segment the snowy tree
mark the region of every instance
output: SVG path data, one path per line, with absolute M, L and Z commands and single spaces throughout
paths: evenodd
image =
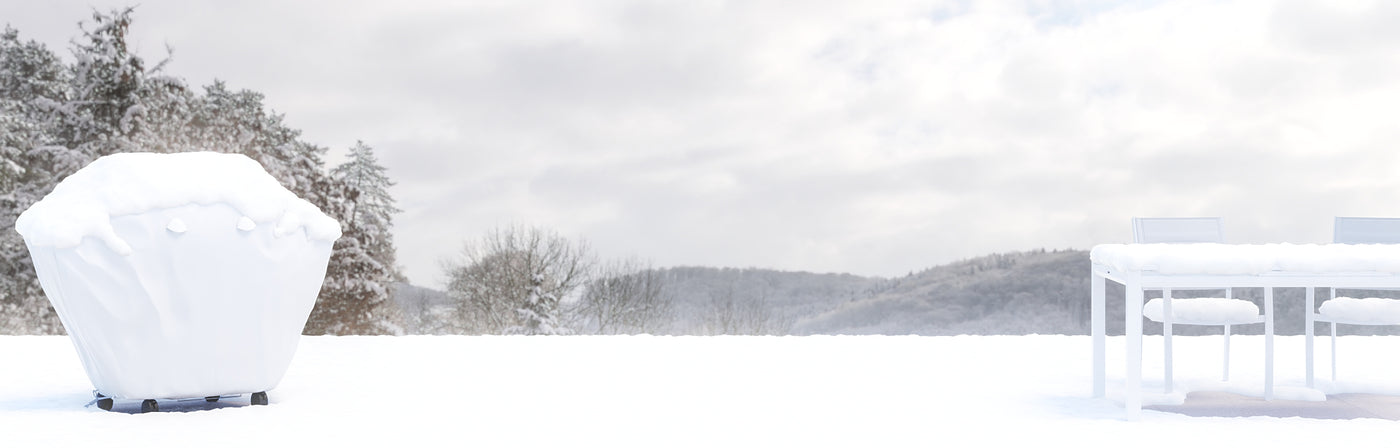
M 324 283 L 304 332 L 310 334 L 401 334 L 403 320 L 400 309 L 390 298 L 391 283 L 384 280 L 393 278 L 391 269 L 371 257 L 363 244 L 369 238 L 367 229 L 357 224 L 353 218 L 359 191 L 327 174 L 321 174 L 311 180 L 307 199 L 342 224 L 342 237 L 335 242 Z
M 326 283 L 307 329 L 308 334 L 401 334 L 406 317 L 393 297 L 393 283 L 401 277 L 395 265 L 395 250 L 392 240 L 392 214 L 398 212 L 386 188 L 393 184 L 375 158 L 370 147 L 361 142 L 351 149 L 350 160 L 335 169 L 324 183 L 334 183 L 336 190 L 329 195 L 314 195 L 313 203 L 322 202 L 342 224 L 343 235 L 336 243 L 328 271 Z
M 379 164 L 371 147 L 359 141 L 349 151 L 349 160 L 333 170 L 332 174 L 336 179 L 357 191 L 356 199 L 350 217 L 350 224 L 365 229 L 367 239 L 361 242 L 370 256 L 394 273 L 392 278 L 383 279 L 385 284 L 401 278 L 396 265 L 396 249 L 394 245 L 392 231 L 394 214 L 401 212 L 395 205 L 395 201 L 387 189 L 395 184 L 389 179 L 386 168 Z
M 7 27 L 0 35 L 0 334 L 31 333 L 54 334 L 63 330 L 55 312 L 44 296 L 22 238 L 13 228 L 19 214 L 50 191 L 55 183 L 54 177 L 72 172 L 87 163 L 86 155 L 55 144 L 54 131 L 49 108 L 39 106 L 65 103 L 69 75 L 58 57 L 42 45 L 33 41 L 21 42 L 17 31 Z
M 481 240 L 464 246 L 461 259 L 443 263 L 448 279 L 447 292 L 453 301 L 460 332 L 471 334 L 500 334 L 512 331 L 547 331 L 541 324 L 554 325 L 549 330 L 557 334 L 569 330 L 559 325 L 559 300 L 568 296 L 585 281 L 592 262 L 586 244 L 571 242 L 555 233 L 540 228 L 514 226 L 492 230 Z
M 352 218 L 365 227 L 389 230 L 392 226 L 392 215 L 401 212 L 395 205 L 395 201 L 387 190 L 394 184 L 387 175 L 386 168 L 379 164 L 372 148 L 359 140 L 349 151 L 349 159 L 331 172 L 335 177 L 360 192 Z
M 557 297 L 543 290 L 542 286 L 546 280 L 543 274 L 536 274 L 531 279 L 531 285 L 525 299 L 515 311 L 519 325 L 507 328 L 507 333 L 523 335 L 555 335 L 570 334 L 570 330 L 561 326 L 558 317 L 559 301 Z
M 662 275 L 654 269 L 638 261 L 629 259 L 608 263 L 586 284 L 579 300 L 572 310 L 581 320 L 579 326 L 597 334 L 624 334 L 659 333 L 669 328 L 672 322 L 672 299 L 666 292 Z
M 129 151 L 174 152 L 201 150 L 243 154 L 261 163 L 282 185 L 342 222 L 345 236 L 336 242 L 325 284 L 307 331 L 318 334 L 397 333 L 400 320 L 397 305 L 388 299 L 391 282 L 397 277 L 388 216 L 396 211 L 387 193 L 361 194 L 375 189 L 331 175 L 325 169 L 325 148 L 299 140 L 301 132 L 284 124 L 282 116 L 265 108 L 261 93 L 230 89 L 218 80 L 200 95 L 188 89 L 182 79 L 163 74 L 164 61 L 148 68 L 144 60 L 128 50 L 127 34 L 132 22 L 133 8 L 94 13 L 90 23 L 80 25 L 82 36 L 72 43 L 73 64 L 67 65 L 40 44 L 20 42 L 17 31 L 7 28 L 0 36 L 0 314 L 0 333 L 60 333 L 63 329 L 40 287 L 22 238 L 12 229 L 17 215 L 48 193 L 64 178 L 101 156 Z M 372 225 L 362 224 L 359 211 L 377 209 L 386 214 Z M 361 197 L 370 198 L 368 207 L 360 205 Z
M 148 150 L 174 151 L 184 140 L 179 136 L 189 95 L 180 80 L 160 74 L 163 64 L 147 70 L 143 59 L 129 52 L 126 42 L 132 9 L 93 13 L 93 28 L 80 25 L 83 35 L 71 48 L 76 62 L 68 67 L 40 44 L 19 42 L 17 32 L 8 28 L 0 38 L 3 93 L 0 144 L 5 180 L 0 181 L 0 224 L 5 230 L 0 238 L 0 267 L 7 279 L 3 286 L 8 315 L 26 321 L 27 325 L 6 325 L 20 332 L 56 333 L 63 331 L 42 293 L 21 238 L 12 231 L 16 216 L 48 193 L 62 180 L 101 155 L 135 150 L 146 145 Z M 152 118 L 163 124 L 152 125 Z
M 284 124 L 284 117 L 265 107 L 263 94 L 248 90 L 232 90 L 223 82 L 217 80 L 206 88 L 193 110 L 193 116 L 190 121 L 190 131 L 196 144 L 204 150 L 242 154 L 257 161 L 285 187 L 306 199 L 311 196 L 313 185 L 323 174 L 325 148 L 299 140 L 301 132 Z
M 215 81 L 193 105 L 188 126 L 191 141 L 205 150 L 242 154 L 257 161 L 285 187 L 314 204 L 341 223 L 343 235 L 335 243 L 324 284 L 304 331 L 308 334 L 396 334 L 401 332 L 402 317 L 397 305 L 390 300 L 391 283 L 397 274 L 392 263 L 394 247 L 375 243 L 389 231 L 361 226 L 356 216 L 363 193 L 340 177 L 324 172 L 326 148 L 299 140 L 301 132 L 286 125 L 283 116 L 265 108 L 263 94 L 248 90 L 232 90 L 223 81 Z M 374 254 L 375 250 L 388 251 L 388 255 Z
M 79 24 L 84 37 L 75 40 L 72 51 L 76 61 L 72 67 L 70 94 L 67 103 L 52 105 L 61 123 L 58 135 L 62 145 L 79 151 L 93 159 L 104 155 L 141 150 L 173 150 L 167 147 L 141 148 L 139 143 L 160 140 L 142 135 L 151 132 L 150 117 L 152 109 L 164 109 L 171 89 L 183 90 L 182 82 L 159 74 L 165 64 L 158 64 L 148 72 L 143 58 L 129 51 L 127 36 L 132 20 L 132 7 L 105 13 L 94 11 L 91 30 L 87 24 Z

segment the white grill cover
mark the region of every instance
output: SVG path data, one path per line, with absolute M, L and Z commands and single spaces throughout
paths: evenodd
M 95 388 L 107 396 L 132 399 L 197 397 L 265 391 L 274 388 L 286 372 L 324 277 L 333 242 L 340 234 L 339 224 L 279 185 L 257 163 L 241 155 L 190 153 L 182 154 L 123 154 L 104 157 L 63 181 L 53 193 L 25 212 L 16 228 L 24 235 L 45 293 L 57 311 Z

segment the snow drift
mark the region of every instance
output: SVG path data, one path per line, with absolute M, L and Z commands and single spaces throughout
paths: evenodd
M 274 388 L 285 373 L 323 280 L 333 243 L 340 235 L 339 223 L 284 188 L 256 162 L 242 155 L 209 153 L 156 154 L 132 153 L 104 156 L 64 180 L 54 191 L 20 215 L 15 228 L 24 236 L 41 283 L 70 336 L 90 380 L 100 393 L 117 398 L 178 398 L 256 392 Z

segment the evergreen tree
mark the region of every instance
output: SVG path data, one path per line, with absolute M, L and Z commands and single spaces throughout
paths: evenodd
M 87 163 L 86 156 L 54 143 L 55 128 L 51 119 L 52 106 L 65 103 L 69 76 L 59 57 L 35 41 L 21 42 L 17 30 L 7 27 L 0 35 L 0 334 L 62 333 L 62 326 L 51 306 L 44 296 L 22 237 L 13 228 L 18 215 L 52 189 L 58 174 L 71 172 Z
M 298 140 L 301 132 L 284 124 L 282 115 L 270 112 L 263 104 L 263 94 L 247 90 L 230 90 L 223 81 L 215 81 L 198 101 L 189 125 L 194 141 L 207 150 L 243 154 L 257 161 L 285 187 L 312 203 L 342 224 L 342 237 L 335 242 L 324 283 L 304 330 L 305 334 L 395 334 L 401 332 L 398 308 L 389 297 L 394 272 L 391 264 L 386 265 L 371 255 L 377 231 L 358 224 L 355 211 L 359 209 L 360 190 L 337 177 L 323 172 L 325 148 Z M 393 260 L 393 246 L 389 242 L 387 260 Z
M 520 325 L 508 329 L 508 333 L 526 335 L 555 335 L 570 334 L 569 329 L 561 326 L 558 319 L 559 307 L 557 297 L 543 290 L 545 279 L 544 274 L 536 274 L 531 279 L 531 286 L 525 299 L 515 311 Z
M 88 29 L 86 24 L 79 24 L 84 38 L 75 41 L 72 50 L 76 62 L 72 67 L 72 81 L 69 100 L 55 111 L 60 122 L 58 136 L 60 145 L 77 150 L 90 159 L 116 153 L 138 151 L 133 138 L 145 128 L 147 107 L 142 95 L 145 91 L 147 75 L 143 58 L 129 52 L 126 39 L 131 21 L 132 7 L 105 14 L 93 11 L 93 29 Z M 69 175 L 72 171 L 59 174 L 60 179 Z
M 313 194 L 312 185 L 324 166 L 323 155 L 327 149 L 299 141 L 300 132 L 284 124 L 282 115 L 270 112 L 264 107 L 262 94 L 247 90 L 231 91 L 224 82 L 216 80 L 212 85 L 205 87 L 205 92 L 191 109 L 192 115 L 189 124 L 190 139 L 202 150 L 242 154 L 258 162 L 285 187 L 306 199 Z
M 71 47 L 76 63 L 66 67 L 51 53 L 36 43 L 20 44 L 15 30 L 8 29 L 0 39 L 4 48 L 3 72 L 5 123 L 3 156 L 5 160 L 4 196 L 0 200 L 0 223 L 7 230 L 0 238 L 0 267 L 10 280 L 5 281 L 6 306 L 14 309 L 7 316 L 17 316 L 28 324 L 11 326 L 18 332 L 61 333 L 62 327 L 43 294 L 21 238 L 12 231 L 17 215 L 48 193 L 63 179 L 102 155 L 143 149 L 161 151 L 186 150 L 179 135 L 183 125 L 184 107 L 190 96 L 180 80 L 160 74 L 163 64 L 146 71 L 144 59 L 129 52 L 126 41 L 132 8 L 105 13 L 93 12 L 93 29 L 80 25 L 84 36 Z M 154 127 L 152 119 L 163 124 Z
M 305 330 L 306 334 L 402 334 L 403 312 L 392 298 L 394 282 L 401 277 L 395 265 L 395 250 L 392 240 L 392 214 L 398 212 L 386 188 L 393 184 L 375 158 L 370 147 L 359 141 L 350 151 L 350 160 L 334 169 L 328 179 L 318 180 L 315 184 L 326 188 L 308 198 L 341 222 L 343 235 L 336 243 L 325 282 L 315 310 Z
M 172 152 L 202 150 L 243 154 L 261 163 L 282 185 L 342 222 L 346 236 L 336 242 L 326 281 L 308 333 L 396 333 L 396 307 L 387 299 L 390 281 L 396 276 L 388 216 L 396 211 L 386 193 L 374 197 L 370 207 L 357 206 L 362 186 L 351 187 L 325 171 L 325 148 L 300 141 L 300 132 L 285 125 L 281 116 L 264 108 L 262 94 L 245 90 L 233 91 L 217 80 L 202 96 L 189 90 L 182 79 L 162 74 L 164 61 L 148 69 L 144 60 L 129 51 L 126 39 L 134 9 L 94 12 L 91 25 L 79 25 L 83 35 L 72 47 L 75 63 L 67 65 L 37 42 L 22 43 L 12 28 L 0 33 L 0 314 L 0 333 L 60 333 L 63 329 L 38 283 L 22 238 L 13 229 L 15 217 L 49 192 L 64 178 L 101 156 L 129 151 Z M 360 225 L 357 210 L 377 208 L 385 213 L 381 225 Z
M 369 255 L 361 244 L 366 238 L 366 230 L 352 221 L 358 192 L 331 176 L 320 176 L 312 182 L 312 197 L 308 199 L 342 224 L 342 236 L 334 244 L 325 280 L 312 313 L 304 330 L 304 334 L 401 334 L 401 316 L 389 295 L 390 283 L 378 281 L 389 276 L 389 270 Z
M 386 168 L 379 164 L 370 146 L 358 141 L 349 151 L 349 160 L 332 171 L 332 176 L 358 192 L 350 218 L 349 224 L 365 229 L 367 238 L 361 241 L 363 246 L 370 256 L 393 272 L 393 278 L 385 279 L 387 283 L 401 278 L 396 265 L 396 251 L 392 238 L 393 215 L 400 212 L 387 189 L 395 184 L 387 177 Z
M 362 192 L 333 175 L 317 174 L 310 181 L 311 190 L 306 198 L 342 224 L 342 237 L 335 242 L 326 277 L 316 305 L 304 331 L 305 334 L 402 334 L 402 312 L 390 297 L 394 270 L 371 256 L 367 242 L 372 241 L 373 229 L 368 229 L 355 217 Z

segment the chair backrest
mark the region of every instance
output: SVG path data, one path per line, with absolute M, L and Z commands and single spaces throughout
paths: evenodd
M 1400 244 L 1400 218 L 1341 217 L 1336 217 L 1334 224 L 1334 242 L 1348 244 Z
M 1135 243 L 1224 243 L 1223 219 L 1219 217 L 1198 217 L 1196 218 L 1133 218 L 1133 239 Z

